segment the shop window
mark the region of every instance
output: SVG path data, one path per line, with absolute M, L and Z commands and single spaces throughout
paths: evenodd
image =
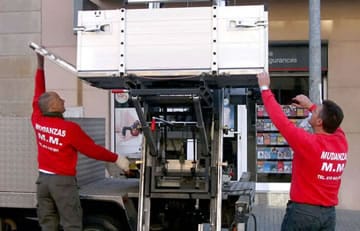
M 293 153 L 286 141 L 272 124 L 264 109 L 260 100 L 255 108 L 255 145 L 256 181 L 268 183 L 275 182 L 291 182 L 292 161 Z M 309 90 L 309 82 L 307 76 L 289 76 L 283 77 L 271 76 L 271 88 L 276 98 L 285 111 L 292 102 L 292 98 L 299 94 L 303 94 L 307 95 Z M 301 121 L 307 114 L 299 112 L 286 112 L 290 119 L 294 121 Z

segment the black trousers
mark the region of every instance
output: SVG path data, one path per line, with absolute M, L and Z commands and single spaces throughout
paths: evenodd
M 298 203 L 289 201 L 287 205 L 286 212 L 281 227 L 281 231 L 335 231 L 336 221 L 336 214 L 334 206 L 328 207 L 311 205 Z
M 82 231 L 82 211 L 80 202 L 76 177 L 70 176 L 63 176 L 50 174 L 40 173 L 37 182 L 37 212 L 39 220 L 39 223 L 43 231 L 59 231 L 59 225 L 60 223 L 65 231 Z

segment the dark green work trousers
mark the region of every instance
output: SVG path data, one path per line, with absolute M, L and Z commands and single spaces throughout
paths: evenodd
M 37 202 L 38 200 L 37 211 L 39 221 L 42 231 L 59 231 L 59 222 L 65 231 L 82 231 L 82 212 L 76 179 L 74 176 L 63 176 L 50 174 L 40 173 L 37 182 Z
M 336 212 L 334 206 L 325 207 L 299 203 L 289 201 L 287 205 L 286 212 L 282 223 L 281 230 L 284 231 L 335 231 L 336 223 Z

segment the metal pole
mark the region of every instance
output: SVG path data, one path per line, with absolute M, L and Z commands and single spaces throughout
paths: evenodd
M 216 0 L 214 1 L 215 5 L 216 5 L 220 7 L 226 6 L 226 0 Z
M 161 6 L 160 2 L 149 2 L 148 4 L 148 8 L 152 9 L 157 8 L 161 8 Z
M 309 0 L 309 76 L 309 95 L 311 100 L 315 103 L 320 104 L 322 97 L 321 74 L 321 33 L 320 28 L 321 30 L 320 17 L 320 0 Z

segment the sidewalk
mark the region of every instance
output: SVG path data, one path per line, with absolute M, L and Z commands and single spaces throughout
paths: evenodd
M 255 205 L 253 208 L 253 213 L 256 217 L 257 223 L 257 231 L 279 231 L 280 229 L 282 220 L 285 212 L 285 208 L 262 206 L 264 205 Z M 336 231 L 355 231 L 360 230 L 360 211 L 345 210 L 341 209 L 337 209 L 337 220 Z M 254 226 L 254 222 L 251 216 L 249 220 L 247 231 L 255 231 Z

